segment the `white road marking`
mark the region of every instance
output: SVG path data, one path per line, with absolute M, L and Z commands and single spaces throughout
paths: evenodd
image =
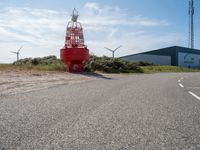
M 188 93 L 190 94 L 197 99 L 200 100 L 200 97 L 193 93 L 194 92 L 189 91 Z
M 179 84 L 181 81 L 182 80 L 178 80 Z
M 178 85 L 183 88 L 185 87 L 181 84 Z

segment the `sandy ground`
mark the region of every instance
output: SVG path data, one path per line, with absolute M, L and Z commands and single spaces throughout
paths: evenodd
M 32 71 L 28 71 L 10 70 L 0 70 L 0 96 L 14 94 L 27 92 L 37 90 L 43 89 L 58 85 L 67 84 L 73 84 L 78 82 L 82 82 L 90 80 L 94 80 L 98 78 L 97 77 L 89 75 L 75 74 L 73 74 L 65 72 L 50 72 Z

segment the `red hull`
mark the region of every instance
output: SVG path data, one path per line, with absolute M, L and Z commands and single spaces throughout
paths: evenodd
M 85 64 L 89 59 L 89 50 L 86 48 L 63 48 L 62 50 L 61 48 L 60 55 L 61 59 L 67 66 L 67 71 L 72 72 L 82 72 L 83 70 L 83 68 Z

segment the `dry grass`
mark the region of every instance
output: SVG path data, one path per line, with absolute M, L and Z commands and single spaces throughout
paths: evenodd
M 29 70 L 44 71 L 57 71 L 62 72 L 66 71 L 66 68 L 62 65 L 56 64 L 55 66 L 54 64 L 50 65 L 36 65 L 38 66 L 32 65 L 21 65 L 5 64 L 0 64 L 0 70 L 20 70 L 25 71 Z
M 143 66 L 145 67 L 141 67 L 145 74 L 146 73 L 152 73 L 167 72 L 200 72 L 200 69 L 195 69 L 187 68 L 172 66 Z

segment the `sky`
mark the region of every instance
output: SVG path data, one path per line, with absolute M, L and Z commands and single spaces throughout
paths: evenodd
M 89 47 L 90 53 L 99 56 L 111 56 L 112 54 L 103 47 L 114 49 L 120 45 L 123 45 L 116 53 L 117 58 L 118 57 L 166 47 L 175 46 L 179 46 L 188 47 L 188 0 L 104 0 L 95 0 L 91 1 L 85 0 L 16 0 L 0 0 L 0 63 L 10 63 L 16 60 L 16 55 L 11 53 L 10 51 L 17 51 L 22 46 L 20 58 L 35 57 L 41 57 L 51 55 L 55 55 L 59 58 L 60 50 L 64 45 L 65 33 L 67 22 L 70 21 L 73 8 L 76 8 L 79 12 L 79 22 L 81 22 L 84 29 L 85 44 Z M 200 50 L 200 35 L 200 28 L 197 27 L 200 26 L 200 1 L 195 0 L 195 48 Z

